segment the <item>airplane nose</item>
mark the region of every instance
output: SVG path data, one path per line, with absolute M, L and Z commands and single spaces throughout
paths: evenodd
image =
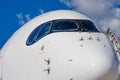
M 91 76 L 89 77 L 95 77 L 93 76 L 98 77 L 105 75 L 106 74 L 111 70 L 112 66 L 112 62 L 110 58 L 108 57 L 103 53 L 101 54 L 97 54 L 93 56 L 88 55 L 90 56 L 88 57 L 87 61 L 85 61 L 87 64 L 84 63 L 84 68 L 86 68 L 85 71 L 86 69 L 85 73 L 86 71 L 87 75 Z M 88 72 L 88 73 L 87 74 L 87 72 Z
M 117 57 L 115 53 L 114 55 L 114 51 L 109 43 L 110 42 L 103 38 L 100 38 L 100 41 L 96 40 L 96 38 L 95 38 L 92 40 L 88 40 L 88 38 L 85 38 L 81 41 L 77 41 L 76 39 L 72 39 L 70 36 L 70 39 L 64 40 L 64 39 L 59 41 L 62 41 L 64 44 L 65 45 L 61 47 L 61 44 L 57 44 L 58 47 L 55 46 L 54 48 L 56 48 L 56 51 L 53 52 L 58 54 L 55 54 L 54 60 L 50 61 L 53 63 L 52 61 L 55 61 L 56 65 L 53 65 L 52 69 L 56 69 L 52 71 L 54 72 L 52 73 L 56 72 L 56 75 L 60 75 L 58 79 L 60 80 L 59 78 L 66 80 L 65 77 L 70 80 L 117 80 L 118 76 L 118 69 L 117 71 L 118 63 L 116 57 Z M 57 70 L 60 69 L 60 70 L 58 73 Z M 64 75 L 68 74 L 67 77 Z
M 94 80 L 96 80 L 100 78 L 107 77 L 107 79 L 109 79 L 108 77 L 113 77 L 113 73 L 115 69 L 114 62 L 112 61 L 114 61 L 111 55 L 110 54 L 110 53 L 102 51 L 96 51 L 98 52 L 94 52 L 90 53 L 92 52 L 86 53 L 84 53 L 80 56 L 77 55 L 74 61 L 72 61 L 74 62 L 69 65 L 71 65 L 71 69 L 70 69 L 73 75 L 77 73 L 78 73 L 78 74 L 80 77 L 80 79 L 84 79 L 88 80 L 86 79 L 91 80 L 89 79 Z

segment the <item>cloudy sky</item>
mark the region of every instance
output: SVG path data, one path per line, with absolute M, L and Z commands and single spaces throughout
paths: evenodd
M 47 12 L 60 9 L 74 10 L 82 13 L 86 15 L 92 19 L 98 26 L 99 27 L 104 31 L 109 27 L 116 33 L 119 38 L 120 38 L 120 0 L 28 0 L 1 0 L 0 5 L 0 25 L 0 48 L 1 48 L 13 33 L 23 25 L 34 17 Z

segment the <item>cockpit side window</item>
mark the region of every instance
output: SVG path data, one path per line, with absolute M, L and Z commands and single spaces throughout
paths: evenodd
M 57 20 L 59 21 L 55 21 L 52 31 L 54 32 L 65 31 L 73 31 L 78 30 L 78 27 L 74 21 L 66 20 Z
M 49 33 L 51 28 L 52 27 L 50 27 L 52 22 L 48 23 L 40 26 L 44 26 L 43 27 L 38 33 L 36 38 L 36 42 L 38 40 Z
M 27 45 L 31 45 L 36 42 L 43 37 L 49 33 L 51 28 L 52 22 L 47 22 L 49 23 L 45 23 L 41 25 L 34 29 L 28 38 L 26 43 Z

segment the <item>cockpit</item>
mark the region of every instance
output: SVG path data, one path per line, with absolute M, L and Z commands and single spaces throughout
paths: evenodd
M 29 45 L 30 45 L 36 42 L 43 37 L 51 33 L 60 32 L 100 32 L 93 23 L 89 20 L 70 20 L 64 19 L 66 20 L 55 20 L 44 23 L 40 25 L 32 31 L 27 40 L 26 44 Z
M 65 32 L 70 31 L 75 31 L 88 32 L 99 32 L 99 31 L 91 21 L 87 20 L 56 20 L 54 23 L 54 25 L 52 29 L 52 32 L 62 32 L 67 31 Z

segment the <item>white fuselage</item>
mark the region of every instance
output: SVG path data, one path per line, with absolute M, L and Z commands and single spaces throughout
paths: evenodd
M 118 61 L 117 56 L 108 38 L 104 33 L 96 32 L 57 32 L 49 34 L 42 38 L 38 41 L 30 46 L 26 46 L 26 41 L 30 33 L 35 27 L 30 28 L 27 26 L 33 26 L 39 24 L 34 24 L 34 21 L 31 21 L 31 23 L 25 25 L 25 28 L 22 28 L 13 35 L 3 48 L 1 52 L 1 59 L 0 57 L 1 65 L 1 76 L 2 80 L 118 80 L 119 75 L 118 70 Z
M 100 80 L 98 79 L 105 80 L 117 80 L 118 75 L 117 68 L 117 64 L 115 60 L 115 55 L 109 42 L 105 34 L 99 33 L 75 32 L 60 32 L 58 33 L 53 33 L 47 36 L 42 39 L 36 44 L 33 45 L 29 47 L 25 47 L 19 50 L 15 48 L 16 46 L 11 47 L 10 49 L 15 49 L 14 52 L 9 52 L 13 54 L 10 54 L 6 55 L 3 62 L 4 62 L 3 69 L 3 76 L 5 80 L 68 80 L 72 79 L 79 80 Z M 33 48 L 36 47 L 35 49 Z M 24 51 L 27 50 L 29 51 Z M 91 40 L 90 38 L 91 36 Z

